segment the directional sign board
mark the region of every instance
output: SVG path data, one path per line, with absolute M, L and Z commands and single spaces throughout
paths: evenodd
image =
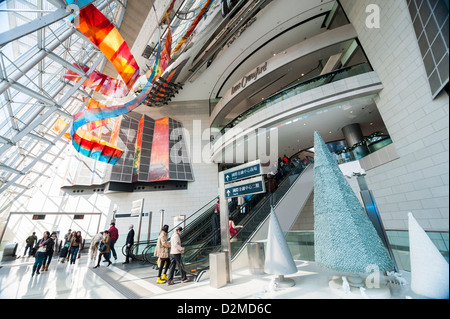
M 233 182 L 262 174 L 261 169 L 261 165 L 260 160 L 256 160 L 258 161 L 251 162 L 228 170 L 224 172 L 224 182 L 227 183 Z
M 253 178 L 234 183 L 227 184 L 225 190 L 225 198 L 231 198 L 240 196 L 244 196 L 253 194 L 264 193 L 265 191 L 265 184 L 262 176 Z
M 142 214 L 143 208 L 144 199 L 140 199 L 140 200 L 133 201 L 132 204 L 131 213 L 130 217 L 138 217 Z

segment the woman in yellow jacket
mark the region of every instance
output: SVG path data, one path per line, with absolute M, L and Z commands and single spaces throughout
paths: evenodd
M 167 280 L 167 275 L 166 275 L 170 265 L 169 250 L 171 246 L 168 242 L 168 231 L 169 225 L 164 225 L 160 232 L 154 254 L 154 256 L 158 257 L 160 262 L 158 272 L 157 283 L 165 283 Z M 161 274 L 164 267 L 164 273 L 161 278 Z
M 111 263 L 111 262 L 109 258 L 110 248 L 110 235 L 109 231 L 105 230 L 103 233 L 103 238 L 100 242 L 99 247 L 99 251 L 98 262 L 96 266 L 93 268 L 98 268 L 100 264 L 101 259 L 102 255 L 108 263 L 107 268 Z M 103 246 L 104 244 L 104 249 L 102 250 L 101 246 Z

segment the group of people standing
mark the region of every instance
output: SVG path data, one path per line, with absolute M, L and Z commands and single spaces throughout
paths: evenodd
M 34 231 L 26 240 L 26 244 L 24 256 L 26 256 L 28 250 L 28 257 L 35 256 L 35 262 L 33 266 L 32 275 L 39 274 L 43 271 L 47 271 L 55 251 L 57 243 L 57 233 L 53 232 L 45 231 L 39 240 Z M 109 229 L 96 235 L 91 242 L 91 258 L 95 259 L 97 252 L 99 253 L 98 262 L 96 268 L 98 267 L 102 256 L 108 263 L 108 267 L 111 263 L 110 258 L 112 252 L 114 258 L 117 260 L 117 255 L 114 246 L 118 238 L 118 230 L 112 222 Z M 80 231 L 72 231 L 70 228 L 64 237 L 64 241 L 61 246 L 59 257 L 61 263 L 70 262 L 71 265 L 76 263 L 77 258 L 80 258 L 80 254 L 83 247 L 83 239 Z M 103 248 L 99 248 L 99 243 L 103 243 Z
M 64 239 L 64 244 L 60 252 L 61 263 L 68 262 L 70 261 L 70 264 L 75 264 L 77 256 L 79 259 L 82 248 L 83 243 L 83 239 L 81 235 L 81 231 L 73 231 L 69 229 L 67 234 L 65 234 Z
M 32 277 L 36 274 L 40 274 L 40 270 L 47 271 L 52 259 L 57 239 L 57 234 L 54 232 L 44 231 L 42 238 L 38 240 L 35 232 L 26 239 L 26 246 L 24 254 L 24 257 L 29 249 L 28 256 L 29 257 L 32 255 L 36 258 L 32 268 Z
M 159 258 L 158 262 L 159 266 L 157 282 L 159 284 L 166 283 L 170 285 L 174 284 L 174 275 L 177 268 L 180 270 L 182 283 L 190 281 L 182 264 L 182 255 L 185 249 L 181 244 L 181 240 L 180 236 L 183 229 L 181 226 L 177 227 L 169 243 L 168 238 L 169 225 L 164 225 L 160 232 L 154 254 Z M 47 271 L 53 256 L 57 240 L 57 233 L 45 231 L 41 239 L 37 240 L 35 232 L 26 239 L 25 256 L 29 248 L 29 256 L 35 255 L 35 262 L 33 266 L 32 276 L 39 274 L 41 269 Z M 114 247 L 119 235 L 115 223 L 111 223 L 110 228 L 95 235 L 91 242 L 90 251 L 90 259 L 95 260 L 98 254 L 97 264 L 92 268 L 99 268 L 103 256 L 104 262 L 108 262 L 107 267 L 111 264 L 111 254 L 117 261 L 117 254 Z M 80 255 L 83 243 L 81 233 L 70 229 L 64 237 L 64 243 L 60 253 L 61 262 L 70 261 L 70 264 L 75 264 L 76 260 Z M 126 259 L 124 264 L 128 263 L 131 256 L 131 250 L 134 243 L 134 234 L 133 225 L 130 225 L 126 241 Z

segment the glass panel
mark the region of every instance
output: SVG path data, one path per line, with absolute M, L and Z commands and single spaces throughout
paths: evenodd
M 358 75 L 372 71 L 370 67 L 367 63 L 362 63 L 357 65 L 345 68 L 326 74 L 318 76 L 290 87 L 269 97 L 263 101 L 253 106 L 249 109 L 241 114 L 233 120 L 221 130 L 221 134 L 217 135 L 220 136 L 226 132 L 226 130 L 231 128 L 250 117 L 254 114 L 260 111 L 277 104 L 284 100 L 318 87 L 327 84 Z

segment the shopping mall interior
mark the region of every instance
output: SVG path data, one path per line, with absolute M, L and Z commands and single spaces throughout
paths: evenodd
M 204 299 L 449 299 L 449 0 L 8 0 L 0 0 L 0 299 L 156 299 L 173 300 Z M 171 247 L 161 248 L 161 234 L 166 234 Z M 165 258 L 172 264 L 165 276 Z M 184 250 L 177 251 L 178 235 Z M 110 253 L 99 250 L 103 241 Z M 166 248 L 167 257 L 159 255 Z

